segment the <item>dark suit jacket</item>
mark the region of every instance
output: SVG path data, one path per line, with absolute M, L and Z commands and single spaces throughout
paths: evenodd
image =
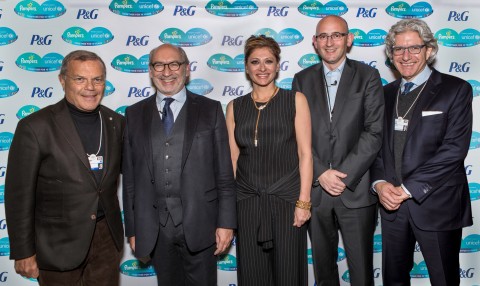
M 117 194 L 117 188 L 120 171 L 121 146 L 124 117 L 105 107 L 101 107 L 104 129 L 106 147 L 104 172 L 101 183 L 97 185 L 79 136 L 70 114 L 67 103 L 63 100 L 55 104 L 47 107 L 24 118 L 18 123 L 9 154 L 5 194 L 5 203 L 11 251 L 10 259 L 23 259 L 35 254 L 40 269 L 61 271 L 73 269 L 82 263 L 89 249 L 96 223 L 97 206 L 99 198 L 104 208 L 107 221 L 117 248 L 121 250 L 124 243 L 120 209 Z
M 347 208 L 359 208 L 377 203 L 377 198 L 370 191 L 370 179 L 369 168 L 381 146 L 384 106 L 382 85 L 378 71 L 371 67 L 356 61 L 347 59 L 338 86 L 332 120 L 330 124 L 327 94 L 322 63 L 310 67 L 296 74 L 293 81 L 293 90 L 304 93 L 309 103 L 312 121 L 312 141 L 314 168 L 314 180 L 329 168 L 330 161 L 333 168 L 349 175 L 342 181 L 349 187 L 341 196 L 341 200 Z M 323 190 L 314 187 L 311 196 L 313 205 L 317 206 L 320 202 Z
M 197 95 L 187 91 L 187 100 L 182 108 L 186 108 L 187 118 L 183 147 L 181 179 L 181 198 L 183 210 L 183 224 L 185 237 L 188 248 L 192 251 L 199 251 L 208 247 L 215 243 L 215 228 L 236 228 L 236 197 L 230 153 L 224 115 L 220 103 L 202 96 Z M 126 113 L 126 119 L 127 123 L 124 142 L 123 187 L 123 196 L 125 223 L 125 233 L 127 237 L 135 236 L 136 243 L 135 256 L 140 257 L 146 257 L 151 253 L 155 245 L 160 226 L 159 219 L 159 210 L 157 206 L 156 188 L 155 178 L 152 148 L 162 148 L 162 146 L 152 146 L 151 133 L 152 117 L 158 115 L 156 104 L 156 96 L 154 95 L 127 108 Z
M 443 231 L 457 229 L 465 226 L 472 225 L 472 217 L 468 184 L 464 166 L 464 160 L 469 148 L 472 129 L 472 86 L 462 79 L 433 71 L 415 107 L 408 127 L 402 162 L 402 182 L 414 198 L 406 201 L 413 221 L 418 228 L 429 231 Z M 385 86 L 385 130 L 382 149 L 379 153 L 372 170 L 373 180 L 385 180 L 396 186 L 400 186 L 400 181 L 395 172 L 393 141 L 396 96 L 401 82 L 400 79 Z M 396 219 L 396 211 L 389 212 L 382 208 L 381 212 L 382 218 L 392 221 Z M 438 111 L 442 113 L 436 115 L 422 116 L 425 111 Z

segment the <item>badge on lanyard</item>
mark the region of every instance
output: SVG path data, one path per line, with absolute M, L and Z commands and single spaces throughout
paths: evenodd
M 402 117 L 399 117 L 395 119 L 395 131 L 407 131 L 409 120 Z
M 94 154 L 92 154 L 88 156 L 88 159 L 90 164 L 91 170 L 102 170 L 103 168 L 103 156 L 97 156 Z

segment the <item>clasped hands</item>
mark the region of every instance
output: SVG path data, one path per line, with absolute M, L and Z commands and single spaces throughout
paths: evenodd
M 400 185 L 396 187 L 390 183 L 386 182 L 378 182 L 374 187 L 378 195 L 380 203 L 388 210 L 392 211 L 397 210 L 404 201 L 410 198 L 408 194 L 404 190 Z

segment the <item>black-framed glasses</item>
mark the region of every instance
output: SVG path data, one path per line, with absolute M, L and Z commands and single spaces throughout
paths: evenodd
M 80 85 L 84 85 L 89 81 L 91 81 L 94 86 L 99 86 L 104 85 L 106 81 L 105 78 L 101 77 L 98 77 L 91 79 L 90 80 L 84 77 L 78 76 L 72 76 L 74 77 L 65 74 L 64 77 L 67 77 L 71 79 L 75 84 Z
M 405 47 L 397 46 L 393 46 L 392 49 L 392 53 L 397 56 L 399 55 L 403 55 L 406 49 L 411 54 L 418 54 L 421 52 L 422 48 L 426 46 L 425 44 L 421 45 L 416 45 Z
M 181 62 L 173 61 L 175 62 L 166 63 L 162 63 L 158 62 L 150 64 L 155 71 L 160 72 L 164 71 L 166 66 L 172 71 L 176 71 L 180 69 L 181 65 L 185 64 L 183 63 L 185 62 Z
M 323 33 L 316 35 L 315 36 L 316 39 L 320 41 L 327 41 L 328 37 L 329 38 L 334 41 L 337 41 L 348 35 L 348 33 L 345 33 L 335 32 L 329 35 L 327 33 Z

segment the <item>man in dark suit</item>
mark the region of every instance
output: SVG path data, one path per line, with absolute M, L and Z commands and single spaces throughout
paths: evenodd
M 429 27 L 424 21 L 416 19 L 401 20 L 392 26 L 386 39 L 386 53 L 400 74 L 401 78 L 385 86 L 385 129 L 382 149 L 377 158 L 372 169 L 374 189 L 378 194 L 381 205 L 383 276 L 384 285 L 410 285 L 410 277 L 409 273 L 413 266 L 414 241 L 418 242 L 426 263 L 432 285 L 459 285 L 459 254 L 463 227 L 472 225 L 472 216 L 468 184 L 464 166 L 464 160 L 468 152 L 472 129 L 472 87 L 465 81 L 449 75 L 443 74 L 428 66 L 433 62 L 438 49 L 438 45 Z
M 188 59 L 183 49 L 169 44 L 164 44 L 152 50 L 150 54 L 149 74 L 157 90 L 156 95 L 139 102 L 127 108 L 123 172 L 123 194 L 126 235 L 137 257 L 144 258 L 151 256 L 158 280 L 158 285 L 196 285 L 215 286 L 217 280 L 215 255 L 222 253 L 227 249 L 233 237 L 233 230 L 236 226 L 236 195 L 225 120 L 220 102 L 191 93 L 184 87 L 190 72 Z
M 337 264 L 338 232 L 340 230 L 345 248 L 352 285 L 373 285 L 373 236 L 376 224 L 377 214 L 376 206 L 377 198 L 370 191 L 370 178 L 369 169 L 381 146 L 383 122 L 383 93 L 380 77 L 377 70 L 366 65 L 347 58 L 346 54 L 353 41 L 353 35 L 349 32 L 347 22 L 339 16 L 328 16 L 319 21 L 312 42 L 323 61 L 296 74 L 293 81 L 293 89 L 306 95 L 311 112 L 312 122 L 312 141 L 314 164 L 314 177 L 316 181 L 312 190 L 312 215 L 310 223 L 310 234 L 314 266 L 314 272 L 317 285 L 339 285 L 339 277 Z
M 117 192 L 117 188 L 120 171 L 122 131 L 124 126 L 123 117 L 100 104 L 105 89 L 106 71 L 104 62 L 95 53 L 79 50 L 69 54 L 63 59 L 59 79 L 65 93 L 64 99 L 21 120 L 18 124 L 9 154 L 5 193 L 5 204 L 11 252 L 10 258 L 15 260 L 15 269 L 20 275 L 31 278 L 38 278 L 40 285 L 118 285 L 120 260 L 123 243 L 123 230 Z

